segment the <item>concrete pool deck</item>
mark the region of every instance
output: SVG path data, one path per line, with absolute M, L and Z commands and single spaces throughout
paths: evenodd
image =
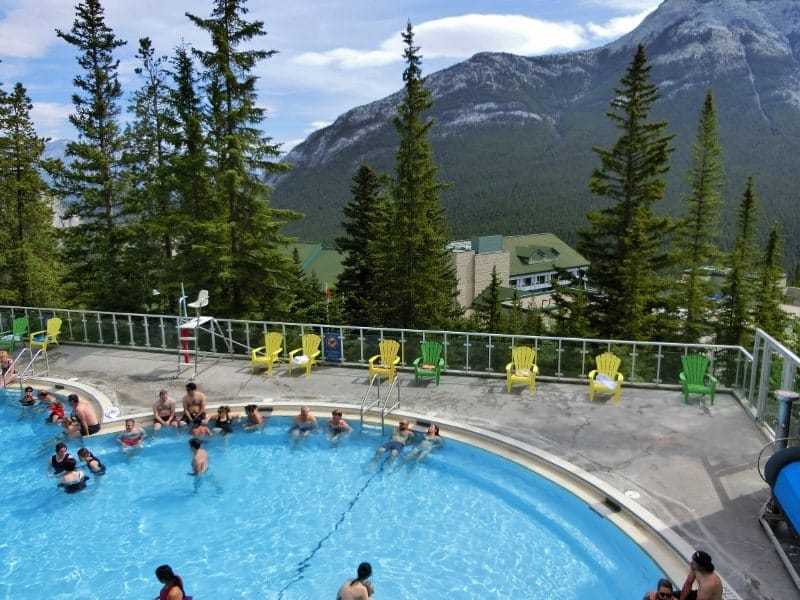
M 799 595 L 758 523 L 757 514 L 769 492 L 755 471 L 755 459 L 766 440 L 731 395 L 719 394 L 713 407 L 705 407 L 697 401 L 685 406 L 679 391 L 624 388 L 619 407 L 606 402 L 589 403 L 586 386 L 540 382 L 533 396 L 522 386 L 507 394 L 503 379 L 443 375 L 441 386 L 426 382 L 417 387 L 408 373 L 401 374 L 401 410 L 459 422 L 495 432 L 542 449 L 572 463 L 622 491 L 630 490 L 639 494 L 637 501 L 693 546 L 705 549 L 713 556 L 720 572 L 744 599 L 785 600 Z M 190 372 L 175 380 L 177 356 L 110 348 L 63 346 L 50 352 L 50 376 L 72 378 L 101 390 L 127 415 L 149 409 L 159 389 L 164 387 L 178 400 Z M 286 375 L 285 365 L 277 366 L 273 375 L 253 374 L 245 360 L 209 358 L 201 361 L 198 384 L 213 403 L 287 401 L 359 404 L 368 384 L 366 368 L 321 367 L 309 378 Z

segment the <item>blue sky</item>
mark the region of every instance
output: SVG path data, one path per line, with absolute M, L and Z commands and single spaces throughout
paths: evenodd
M 294 0 L 288 1 L 250 0 L 250 16 L 264 21 L 268 34 L 259 45 L 280 52 L 260 66 L 259 101 L 270 113 L 264 130 L 287 150 L 314 130 L 325 125 L 350 108 L 382 97 L 400 88 L 402 67 L 400 32 L 409 18 L 416 26 L 426 74 L 461 61 L 479 51 L 503 51 L 526 55 L 544 54 L 601 45 L 633 29 L 660 0 Z M 71 109 L 72 80 L 77 70 L 73 49 L 55 36 L 54 28 L 69 29 L 75 14 L 73 0 L 0 0 L 0 79 L 7 89 L 16 81 L 22 81 L 34 101 L 34 117 L 40 134 L 55 138 L 73 136 L 67 117 Z M 122 84 L 127 96 L 140 85 L 133 60 L 139 37 L 150 36 L 159 52 L 169 55 L 181 41 L 204 48 L 208 39 L 183 16 L 186 11 L 207 17 L 212 0 L 104 0 L 107 22 L 128 45 L 118 50 Z

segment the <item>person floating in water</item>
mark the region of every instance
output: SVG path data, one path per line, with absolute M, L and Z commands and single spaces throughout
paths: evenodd
M 378 447 L 373 458 L 373 464 L 388 453 L 390 460 L 396 459 L 402 452 L 408 442 L 414 437 L 414 433 L 407 420 L 401 420 L 389 440 Z
M 369 580 L 372 574 L 372 569 L 370 564 L 365 561 L 358 566 L 356 579 L 349 579 L 342 584 L 337 594 L 336 600 L 369 600 L 373 599 L 374 589 L 372 584 Z
M 118 437 L 117 441 L 124 449 L 133 448 L 141 448 L 145 437 L 145 431 L 137 425 L 134 419 L 126 419 L 125 424 L 125 429 Z
M 418 446 L 411 451 L 406 457 L 404 462 L 409 462 L 414 461 L 418 463 L 426 458 L 433 450 L 441 447 L 443 442 L 440 436 L 440 431 L 438 425 L 430 424 L 423 439 Z
M 229 406 L 220 406 L 213 423 L 214 429 L 219 429 L 225 434 L 233 433 L 233 421 L 231 417 Z
M 75 493 L 85 488 L 87 479 L 88 479 L 81 469 L 77 469 L 76 461 L 71 457 L 64 460 L 64 471 L 60 482 L 58 485 L 63 488 L 66 493 Z
M 294 438 L 305 437 L 309 435 L 317 429 L 317 419 L 311 414 L 310 410 L 306 405 L 300 408 L 300 413 L 295 417 L 292 425 L 289 431 Z
M 336 409 L 331 412 L 332 416 L 328 423 L 328 439 L 334 444 L 344 437 L 351 433 L 352 429 L 350 425 L 343 418 L 343 411 Z
M 83 461 L 92 473 L 96 475 L 102 475 L 106 473 L 106 468 L 100 460 L 87 448 L 80 448 L 77 454 L 80 460 Z
M 256 404 L 250 404 L 245 407 L 246 421 L 244 427 L 245 431 L 254 431 L 262 428 L 266 422 L 264 418 L 260 413 Z
M 208 455 L 206 450 L 202 448 L 203 441 L 201 440 L 194 438 L 189 441 L 189 444 L 193 454 L 192 461 L 192 474 L 198 476 L 206 473 L 208 466 Z

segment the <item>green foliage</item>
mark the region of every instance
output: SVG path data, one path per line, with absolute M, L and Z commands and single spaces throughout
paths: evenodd
M 720 313 L 719 324 L 720 328 L 719 337 L 722 343 L 747 346 L 750 340 L 751 320 L 755 289 L 754 274 L 756 270 L 756 253 L 755 236 L 758 217 L 758 202 L 754 187 L 754 179 L 749 177 L 739 210 L 737 226 L 737 235 L 733 250 L 729 257 L 728 271 L 723 288 L 724 297 Z
M 442 185 L 437 179 L 437 169 L 428 137 L 432 122 L 422 115 L 432 106 L 431 94 L 424 86 L 421 71 L 422 58 L 419 53 L 419 47 L 415 46 L 412 26 L 409 22 L 403 36 L 406 67 L 402 77 L 405 83 L 403 99 L 394 122 L 400 141 L 396 156 L 396 173 L 392 194 L 394 205 L 394 219 L 392 237 L 396 267 L 390 285 L 394 291 L 393 310 L 387 317 L 387 324 L 408 327 L 435 327 L 445 324 L 458 312 L 456 303 L 457 285 L 454 267 L 446 246 L 449 241 L 449 232 L 440 200 Z M 378 284 L 390 284 L 382 280 Z
M 85 0 L 76 6 L 76 18 L 69 33 L 57 29 L 57 35 L 78 51 L 77 61 L 82 70 L 73 80 L 76 90 L 72 97 L 74 111 L 69 118 L 78 133 L 78 140 L 67 144 L 66 155 L 71 160 L 59 178 L 60 193 L 74 197 L 65 214 L 66 218 L 77 218 L 77 224 L 65 230 L 65 247 L 71 293 L 77 303 L 111 310 L 132 308 L 129 298 L 126 277 L 120 277 L 122 258 L 126 241 L 121 173 L 122 139 L 119 126 L 119 100 L 123 94 L 118 78 L 118 61 L 114 57 L 114 50 L 124 44 L 105 23 L 104 10 L 98 0 Z
M 589 227 L 579 232 L 579 249 L 590 261 L 590 298 L 592 324 L 602 336 L 648 340 L 652 336 L 657 312 L 664 304 L 665 235 L 670 225 L 669 219 L 655 214 L 652 206 L 663 198 L 665 190 L 665 174 L 669 170 L 670 136 L 666 134 L 666 122 L 650 122 L 649 114 L 658 97 L 658 90 L 649 80 L 650 67 L 647 63 L 643 46 L 639 46 L 634 58 L 615 93 L 608 117 L 620 131 L 620 137 L 611 149 L 595 148 L 602 164 L 593 173 L 588 186 L 593 193 L 612 202 L 609 207 L 587 213 Z
M 702 337 L 713 332 L 713 325 L 709 318 L 712 308 L 710 298 L 712 291 L 708 278 L 703 275 L 701 268 L 714 264 L 721 257 L 718 247 L 721 195 L 724 178 L 721 147 L 719 139 L 716 111 L 712 92 L 708 91 L 700 117 L 697 135 L 692 154 L 692 163 L 689 176 L 691 191 L 686 200 L 686 213 L 679 223 L 674 240 L 674 262 L 677 268 L 676 305 L 686 309 L 686 316 L 682 329 L 682 336 L 685 341 L 696 342 Z
M 218 302 L 222 313 L 251 317 L 286 314 L 291 298 L 289 261 L 278 249 L 288 241 L 280 232 L 282 223 L 299 215 L 290 211 L 279 211 L 269 207 L 270 189 L 263 181 L 264 176 L 281 171 L 285 168 L 274 160 L 279 156 L 279 148 L 262 134 L 260 127 L 264 120 L 264 109 L 257 105 L 256 86 L 258 78 L 253 72 L 262 61 L 274 55 L 274 50 L 251 49 L 252 42 L 265 35 L 264 22 L 246 20 L 247 9 L 245 0 L 215 0 L 211 15 L 208 19 L 186 13 L 191 21 L 210 36 L 212 50 L 194 52 L 206 70 L 208 102 L 207 124 L 210 131 L 212 159 L 215 163 L 214 188 L 224 209 L 228 231 L 227 237 L 229 263 L 224 271 L 214 274 L 221 279 L 223 296 Z
M 781 340 L 785 338 L 787 318 L 782 308 L 784 294 L 781 283 L 783 276 L 782 262 L 783 258 L 781 234 L 778 226 L 776 223 L 771 229 L 763 255 L 757 288 L 753 319 L 755 327 L 759 327 L 774 337 Z
M 554 334 L 559 336 L 588 338 L 593 337 L 590 315 L 591 310 L 586 281 L 583 276 L 576 276 L 566 272 L 559 271 L 554 279 L 552 299 L 555 306 L 552 316 Z
M 30 115 L 32 104 L 22 83 L 17 83 L 10 94 L 0 93 L 0 224 L 0 303 L 30 306 L 54 306 L 61 301 L 60 286 L 61 267 L 56 230 L 53 225 L 52 203 L 54 199 L 52 191 L 42 178 L 42 171 L 54 172 L 60 165 L 42 158 L 46 140 L 37 136 Z
M 503 323 L 503 309 L 500 297 L 500 291 L 501 283 L 495 266 L 493 267 L 489 286 L 478 297 L 473 304 L 476 318 L 482 326 L 483 331 L 490 333 L 498 333 L 502 331 L 501 326 Z

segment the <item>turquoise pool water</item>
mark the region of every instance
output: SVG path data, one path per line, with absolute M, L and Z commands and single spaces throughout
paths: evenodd
M 376 599 L 399 600 L 438 598 L 455 600 L 501 598 L 542 600 L 578 598 L 609 599 L 641 598 L 661 574 L 649 557 L 618 529 L 571 494 L 515 464 L 467 445 L 451 442 L 415 468 L 395 465 L 371 470 L 366 467 L 382 437 L 376 432 L 356 433 L 335 448 L 321 434 L 294 444 L 287 438 L 288 419 L 272 418 L 264 431 L 218 436 L 209 441 L 210 473 L 197 488 L 189 472 L 190 454 L 185 433 L 150 436 L 141 452 L 124 454 L 112 438 L 91 439 L 88 446 L 108 467 L 107 475 L 90 480 L 85 491 L 70 496 L 58 489 L 48 466 L 57 430 L 43 423 L 44 413 L 20 409 L 13 401 L 0 401 L 0 599 L 152 599 L 160 589 L 152 573 L 161 562 L 171 564 L 196 600 L 223 600 L 236 598 L 334 600 L 339 584 L 365 559 L 373 564 Z M 72 441 L 68 446 L 73 457 L 80 445 Z

